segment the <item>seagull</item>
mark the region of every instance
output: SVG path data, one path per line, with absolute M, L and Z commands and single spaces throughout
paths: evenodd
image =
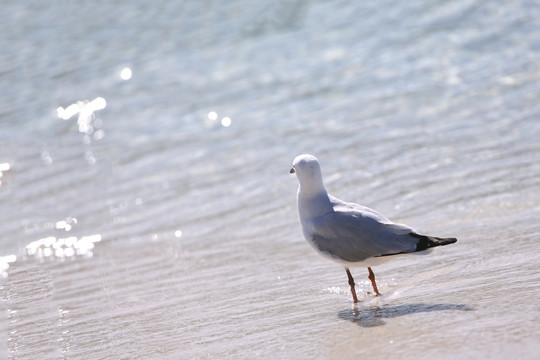
M 371 267 L 387 262 L 405 254 L 425 254 L 431 251 L 433 247 L 448 245 L 456 242 L 457 238 L 442 238 L 418 234 L 412 227 L 402 224 L 394 223 L 373 209 L 358 204 L 343 201 L 327 193 L 324 185 L 319 161 L 315 156 L 307 154 L 297 156 L 294 160 L 290 173 L 295 174 L 299 182 L 297 197 L 297 203 L 303 235 L 308 242 L 319 254 L 344 266 L 346 271 L 354 303 L 358 303 L 354 280 L 349 269 L 351 267 L 367 267 L 370 281 L 376 296 L 381 295 L 377 287 L 374 274 Z

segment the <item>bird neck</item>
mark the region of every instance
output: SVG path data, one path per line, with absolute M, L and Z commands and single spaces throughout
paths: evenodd
M 298 197 L 297 195 L 299 213 L 301 219 L 308 219 L 320 216 L 332 211 L 333 208 L 328 195 L 323 185 L 316 191 L 312 188 L 306 188 L 300 185 L 298 191 Z

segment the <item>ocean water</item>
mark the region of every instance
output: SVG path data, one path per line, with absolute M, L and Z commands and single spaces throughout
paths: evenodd
M 534 2 L 424 1 L 405 2 L 287 1 L 108 2 L 102 1 L 6 2 L 0 14 L 0 305 L 0 359 L 189 359 L 193 358 L 340 359 L 479 359 L 533 359 L 540 351 L 540 249 L 540 6 Z M 353 306 L 344 269 L 315 254 L 302 237 L 295 202 L 297 180 L 288 172 L 294 156 L 310 152 L 320 159 L 327 189 L 337 197 L 366 205 L 430 235 L 458 237 L 458 242 L 422 257 L 407 257 L 373 268 L 383 297 L 372 297 L 366 269 L 353 269 L 360 303 Z

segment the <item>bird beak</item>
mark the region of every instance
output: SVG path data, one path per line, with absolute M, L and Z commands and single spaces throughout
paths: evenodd
M 294 174 L 295 172 L 295 171 L 294 167 L 290 169 L 290 174 Z

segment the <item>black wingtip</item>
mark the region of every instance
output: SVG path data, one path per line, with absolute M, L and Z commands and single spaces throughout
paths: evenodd
M 442 246 L 450 244 L 457 242 L 457 238 L 440 238 L 422 235 L 414 233 L 410 233 L 410 235 L 420 240 L 417 244 L 416 251 L 422 251 L 432 247 Z

